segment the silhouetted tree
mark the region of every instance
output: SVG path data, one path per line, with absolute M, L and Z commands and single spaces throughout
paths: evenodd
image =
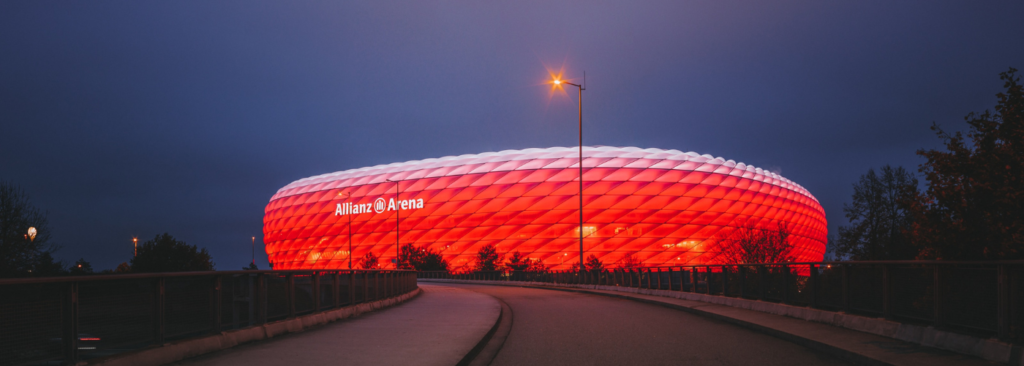
M 371 252 L 367 252 L 359 261 L 359 266 L 363 269 L 371 270 L 380 268 L 379 260 L 379 256 L 378 256 Z
M 189 245 L 182 241 L 177 240 L 167 232 L 139 245 L 137 255 L 131 259 L 132 271 L 141 273 L 152 272 L 210 271 L 214 269 L 214 265 L 209 254 L 205 248 L 199 249 L 193 245 Z
M 49 243 L 50 232 L 46 215 L 31 205 L 29 198 L 20 188 L 8 182 L 0 181 L 0 277 L 14 277 L 52 275 L 57 266 L 63 267 L 63 263 L 55 262 L 50 254 L 59 248 Z M 29 227 L 36 227 L 37 234 L 33 239 L 28 236 Z M 40 274 L 41 271 L 49 274 Z
M 256 263 L 251 262 L 250 264 L 242 268 L 242 270 L 258 270 L 258 267 L 254 264 Z
M 427 271 L 440 270 L 447 271 L 449 266 L 448 261 L 444 259 L 440 252 L 435 251 L 431 249 L 426 245 L 418 247 L 408 244 L 399 259 L 402 264 L 402 268 L 410 268 L 419 271 Z
M 592 255 L 588 255 L 586 260 L 584 263 L 584 270 L 594 272 L 599 272 L 603 270 L 604 266 L 603 262 L 599 260 L 596 256 Z M 574 268 L 579 268 L 579 262 L 576 262 Z
M 55 261 L 49 252 L 42 252 L 36 259 L 33 269 L 31 271 L 31 275 L 41 277 L 46 277 L 66 275 L 69 274 L 62 261 Z
M 131 267 L 127 262 L 123 262 L 117 266 L 114 271 L 114 273 L 120 274 L 132 272 Z
M 90 263 L 84 260 L 84 258 L 81 258 L 73 264 L 69 270 L 69 274 L 74 275 L 83 275 L 94 274 L 93 269 Z
M 642 267 L 642 262 L 638 258 L 635 253 L 630 253 L 618 261 L 619 267 L 625 269 L 634 269 Z
M 834 242 L 834 254 L 840 258 L 855 260 L 899 260 L 914 259 L 917 253 L 908 236 L 913 223 L 911 210 L 918 195 L 918 180 L 909 172 L 901 167 L 894 168 L 887 165 L 880 169 L 879 175 L 872 168 L 855 183 L 852 203 L 844 205 L 844 212 L 850 222 L 850 226 L 840 226 L 838 239 Z
M 477 271 L 495 271 L 499 270 L 504 257 L 496 252 L 496 247 L 492 244 L 487 244 L 480 248 L 477 254 L 477 261 L 475 269 Z
M 542 261 L 538 259 L 534 260 L 522 255 L 520 252 L 516 251 L 511 254 L 508 260 L 505 264 L 506 268 L 512 271 L 533 272 L 543 272 L 547 270 L 547 266 L 542 263 Z
M 791 254 L 793 247 L 789 240 L 790 232 L 787 224 L 783 223 L 772 225 L 757 225 L 749 223 L 730 232 L 722 239 L 718 239 L 721 250 L 720 257 L 724 263 L 730 264 L 749 263 L 779 263 L 792 262 L 794 259 Z
M 929 187 L 919 200 L 913 238 L 921 248 L 919 258 L 959 260 L 1024 259 L 1024 92 L 1015 68 L 999 74 L 1006 90 L 998 95 L 994 113 L 987 111 L 980 114 L 971 113 L 964 117 L 969 129 L 965 137 L 961 132 L 949 134 L 935 124 L 931 127 L 943 141 L 946 151 L 920 149 L 917 153 L 928 160 L 919 168 L 925 177 Z

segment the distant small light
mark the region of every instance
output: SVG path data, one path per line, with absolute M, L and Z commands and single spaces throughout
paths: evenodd
M 562 81 L 557 79 L 555 81 L 554 79 L 554 84 L 559 85 L 563 82 Z

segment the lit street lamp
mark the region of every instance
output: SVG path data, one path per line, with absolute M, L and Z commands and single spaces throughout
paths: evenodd
M 29 227 L 27 231 L 26 237 L 31 241 L 34 241 L 34 239 L 37 235 L 37 229 L 34 227 Z
M 133 237 L 134 255 L 136 258 L 137 256 L 137 237 Z
M 552 82 L 557 86 L 565 84 L 577 87 L 579 92 L 578 96 L 579 106 L 578 112 L 579 118 L 579 212 L 580 216 L 579 233 L 579 268 L 580 272 L 584 272 L 584 251 L 583 247 L 584 233 L 583 197 L 583 153 L 582 124 L 582 91 L 585 90 L 585 75 L 584 78 L 584 85 L 576 84 L 561 80 L 556 77 Z

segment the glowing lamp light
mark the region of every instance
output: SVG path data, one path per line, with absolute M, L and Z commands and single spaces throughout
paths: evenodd
M 560 85 L 562 82 L 561 80 L 557 79 L 556 79 L 552 82 L 556 85 Z
M 37 235 L 37 229 L 33 227 L 29 227 L 31 228 L 28 228 L 27 235 L 30 241 L 34 241 L 34 239 Z

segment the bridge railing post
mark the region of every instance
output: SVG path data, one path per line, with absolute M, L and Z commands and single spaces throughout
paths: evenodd
M 728 293 L 728 283 L 729 271 L 728 267 L 723 265 L 724 266 L 720 266 L 721 271 L 722 275 L 722 296 L 726 298 L 729 294 Z
M 164 344 L 166 321 L 166 299 L 165 284 L 166 282 L 164 277 L 158 277 L 155 282 L 154 303 L 155 307 L 154 322 L 154 340 L 156 344 Z
M 214 276 L 212 283 L 210 305 L 211 303 L 211 327 L 215 333 L 221 331 L 223 301 L 222 276 Z
M 66 364 L 73 365 L 77 363 L 79 322 L 78 282 L 73 281 L 68 283 L 64 290 L 65 292 L 62 300 L 64 304 L 62 318 L 62 329 L 63 357 Z
M 256 324 L 261 325 L 266 323 L 267 315 L 267 305 L 266 276 L 264 273 L 258 273 L 256 277 L 255 293 L 253 295 L 256 307 L 255 314 L 256 312 Z
M 289 272 L 286 276 L 286 289 L 288 309 L 288 318 L 295 318 L 295 307 L 294 274 Z
M 313 299 L 313 312 L 319 312 L 321 308 L 321 304 L 320 272 L 314 271 L 309 273 L 312 278 L 312 291 L 311 291 Z
M 809 293 L 809 306 L 812 308 L 818 308 L 818 272 L 816 264 L 811 264 L 809 267 L 810 272 L 809 273 L 808 285 L 807 286 Z

